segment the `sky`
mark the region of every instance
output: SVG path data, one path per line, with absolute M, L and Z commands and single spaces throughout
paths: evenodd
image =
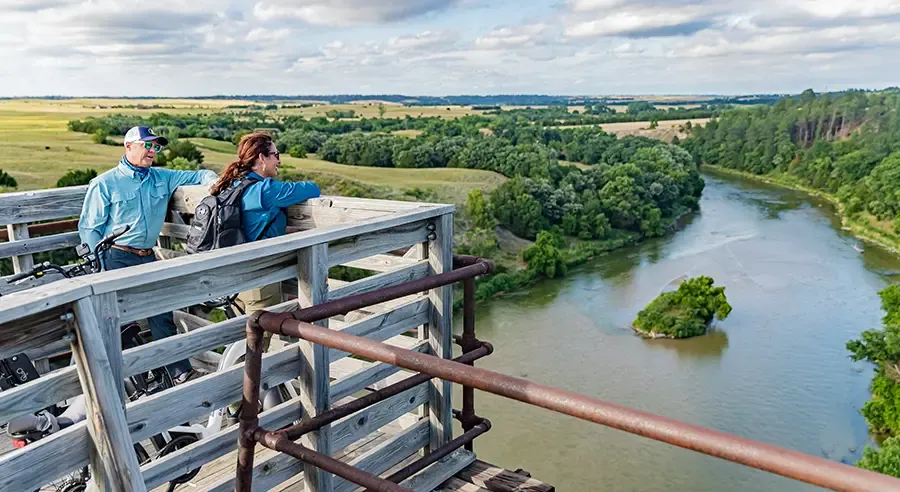
M 900 0 L 270 0 L 0 0 L 0 96 L 201 96 L 243 94 L 387 94 L 426 95 L 489 94 L 555 94 L 559 95 L 796 93 L 808 88 L 821 91 L 861 88 L 877 89 L 900 84 Z

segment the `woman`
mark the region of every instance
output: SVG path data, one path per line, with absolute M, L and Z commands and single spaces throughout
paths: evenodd
M 314 182 L 281 182 L 274 179 L 278 174 L 278 169 L 281 164 L 279 153 L 271 135 L 263 131 L 243 136 L 238 145 L 238 159 L 227 166 L 210 190 L 213 195 L 217 195 L 229 187 L 237 186 L 242 180 L 249 179 L 259 181 L 246 188 L 242 197 L 242 227 L 245 237 L 250 241 L 276 237 L 286 234 L 287 218 L 284 208 L 321 195 L 319 187 Z M 240 293 L 236 302 L 248 315 L 261 309 L 280 303 L 282 296 L 280 284 L 274 284 Z
M 229 187 L 237 186 L 242 180 L 249 179 L 257 181 L 246 188 L 242 196 L 242 228 L 247 241 L 252 241 L 286 235 L 287 219 L 284 208 L 321 195 L 319 187 L 313 182 L 283 182 L 275 180 L 280 164 L 280 155 L 271 136 L 263 131 L 243 136 L 238 145 L 238 159 L 227 166 L 210 190 L 212 195 L 217 195 Z M 247 315 L 282 302 L 281 283 L 277 283 L 239 293 L 235 302 Z M 263 408 L 270 408 L 280 402 L 279 390 L 265 392 Z M 236 402 L 228 406 L 226 421 L 229 425 L 236 423 L 241 402 Z M 269 351 L 272 335 L 267 332 L 264 337 L 263 350 Z M 275 349 L 280 348 L 284 343 L 276 343 Z

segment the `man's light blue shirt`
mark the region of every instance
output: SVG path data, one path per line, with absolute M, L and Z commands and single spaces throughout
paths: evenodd
M 319 186 L 312 182 L 287 182 L 277 181 L 271 178 L 264 178 L 255 172 L 251 172 L 246 176 L 260 181 L 251 185 L 246 188 L 242 197 L 242 226 L 245 236 L 249 240 L 263 239 L 280 236 L 286 233 L 287 218 L 282 209 L 320 195 Z M 241 180 L 236 180 L 232 186 L 236 186 Z M 271 222 L 271 226 L 266 229 L 266 225 Z
M 185 185 L 209 185 L 217 179 L 216 173 L 210 170 L 190 171 L 177 171 L 161 168 L 151 167 L 146 177 L 142 179 L 138 173 L 124 164 L 120 164 L 90 181 L 78 226 L 81 241 L 93 248 L 96 244 L 117 227 L 128 225 L 132 226 L 128 232 L 116 240 L 117 244 L 143 249 L 151 248 L 155 245 L 163 225 L 171 196 L 177 187 Z

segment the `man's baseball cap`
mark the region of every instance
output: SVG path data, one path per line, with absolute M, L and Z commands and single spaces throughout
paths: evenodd
M 151 128 L 144 126 L 137 126 L 128 130 L 124 138 L 124 143 L 139 141 L 151 141 L 156 140 L 161 146 L 168 146 L 168 139 L 165 137 L 156 135 Z

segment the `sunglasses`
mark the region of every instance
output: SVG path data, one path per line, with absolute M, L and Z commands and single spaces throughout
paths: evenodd
M 280 160 L 280 154 L 277 150 L 267 154 L 273 156 Z
M 146 149 L 152 149 L 157 153 L 161 151 L 162 147 L 161 145 L 152 141 L 145 141 L 142 146 Z

